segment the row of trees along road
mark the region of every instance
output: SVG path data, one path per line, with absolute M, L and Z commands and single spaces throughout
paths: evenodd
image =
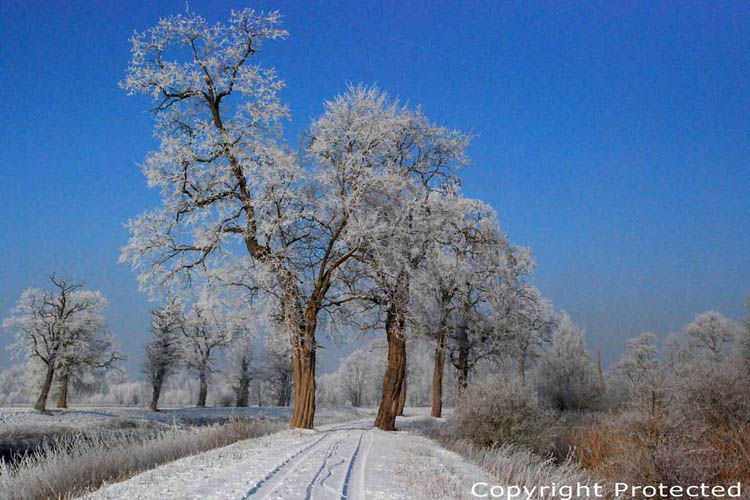
M 507 323 L 525 289 L 521 279 L 532 269 L 528 253 L 509 244 L 489 206 L 461 196 L 457 169 L 466 163 L 467 136 L 432 123 L 420 112 L 400 105 L 375 88 L 355 86 L 325 104 L 324 114 L 307 129 L 300 151 L 293 151 L 282 141 L 282 123 L 290 115 L 278 95 L 284 84 L 271 69 L 253 62 L 265 41 L 286 38 L 278 13 L 260 14 L 245 10 L 233 13 L 227 24 L 210 25 L 202 17 L 189 13 L 162 19 L 157 26 L 132 36 L 132 58 L 122 87 L 132 94 L 152 95 L 159 149 L 149 154 L 142 167 L 149 185 L 161 191 L 161 205 L 128 222 L 132 237 L 120 256 L 137 270 L 142 288 L 157 296 L 166 289 L 177 295 L 198 284 L 242 291 L 245 298 L 266 304 L 265 313 L 288 338 L 294 383 L 292 427 L 312 428 L 315 408 L 315 373 L 318 325 L 322 322 L 383 327 L 388 340 L 388 363 L 376 426 L 391 430 L 405 398 L 406 332 L 431 327 L 417 315 L 414 301 L 423 309 L 438 308 L 436 381 L 440 378 L 448 342 L 458 345 L 454 361 L 465 380 L 473 363 L 492 352 L 493 339 L 508 334 Z M 446 276 L 445 291 L 434 305 L 423 294 L 436 289 L 433 276 Z

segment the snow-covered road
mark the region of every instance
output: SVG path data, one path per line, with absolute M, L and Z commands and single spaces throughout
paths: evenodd
M 167 464 L 139 475 L 125 482 L 110 485 L 86 497 L 90 500 L 117 499 L 285 499 L 353 499 L 362 500 L 419 498 L 423 482 L 433 487 L 437 482 L 446 483 L 440 488 L 447 491 L 443 498 L 468 498 L 472 483 L 486 479 L 479 469 L 463 462 L 458 456 L 439 447 L 429 440 L 407 432 L 385 432 L 372 428 L 372 419 L 322 426 L 314 431 L 289 431 L 239 443 Z M 434 491 L 424 498 L 436 498 Z M 424 417 L 412 417 L 412 421 Z

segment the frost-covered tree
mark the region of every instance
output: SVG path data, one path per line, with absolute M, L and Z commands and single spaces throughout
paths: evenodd
M 477 271 L 471 258 L 476 246 L 476 240 L 482 237 L 481 223 L 491 213 L 481 202 L 454 196 L 445 201 L 454 210 L 449 211 L 440 231 L 427 241 L 425 258 L 415 274 L 412 296 L 412 327 L 426 338 L 435 338 L 435 349 L 432 382 L 433 392 L 431 413 L 433 417 L 440 417 L 442 413 L 442 404 L 443 382 L 448 345 L 449 321 L 455 316 L 457 301 L 466 282 L 472 280 Z
M 567 313 L 563 313 L 554 330 L 552 348 L 541 356 L 537 373 L 538 392 L 541 398 L 559 410 L 565 410 L 591 408 L 597 404 L 600 396 L 600 390 L 595 367 L 587 350 L 582 332 L 577 328 Z
M 367 387 L 375 373 L 371 371 L 367 359 L 372 355 L 364 350 L 360 349 L 355 351 L 344 360 L 340 366 L 342 387 L 345 396 L 351 403 L 353 407 L 361 407 L 367 392 Z
M 57 408 L 67 408 L 69 388 L 75 376 L 79 379 L 85 373 L 112 369 L 117 361 L 126 359 L 117 349 L 117 341 L 113 334 L 106 328 L 103 316 L 100 316 L 98 324 L 92 323 L 81 331 L 76 341 L 72 342 L 64 349 L 60 358 L 57 377 L 58 391 Z
M 250 9 L 234 13 L 227 24 L 210 25 L 200 16 L 189 14 L 170 17 L 132 39 L 132 59 L 123 85 L 129 92 L 153 95 L 160 149 L 149 155 L 143 167 L 149 184 L 162 190 L 161 206 L 134 219 L 129 225 L 132 236 L 121 257 L 138 269 L 142 286 L 148 290 L 192 281 L 199 270 L 226 284 L 269 295 L 276 299 L 275 318 L 285 328 L 290 348 L 290 361 L 294 378 L 295 403 L 291 427 L 312 427 L 315 407 L 316 332 L 320 313 L 337 306 L 326 297 L 336 285 L 340 268 L 373 233 L 370 226 L 379 222 L 364 211 L 363 198 L 372 181 L 383 182 L 382 172 L 373 167 L 374 150 L 384 136 L 381 129 L 368 129 L 366 140 L 348 146 L 338 134 L 344 97 L 328 102 L 324 116 L 313 123 L 304 155 L 292 155 L 279 143 L 280 123 L 288 113 L 277 97 L 282 84 L 271 70 L 252 63 L 263 40 L 285 38 L 286 32 L 279 28 L 279 13 L 257 14 Z M 350 116 L 353 125 L 360 123 L 362 117 Z
M 253 333 L 240 336 L 230 343 L 228 349 L 223 372 L 234 394 L 236 407 L 247 407 L 250 394 L 250 385 L 254 376 L 253 365 L 254 343 L 256 339 L 255 331 L 251 332 Z
M 514 313 L 517 319 L 520 306 L 519 295 L 525 291 L 523 280 L 530 273 L 533 266 L 528 250 L 510 245 L 504 235 L 500 233 L 495 219 L 480 240 L 474 244 L 475 249 L 469 262 L 474 273 L 459 288 L 458 305 L 453 312 L 448 334 L 450 359 L 457 372 L 458 392 L 461 397 L 467 386 L 470 372 L 482 361 L 497 361 L 510 353 L 507 344 Z
M 263 375 L 272 398 L 273 403 L 277 406 L 289 406 L 292 402 L 292 391 L 294 387 L 294 376 L 290 362 L 291 355 L 289 346 L 283 334 L 284 332 L 270 328 L 264 346 L 264 351 L 265 357 L 263 369 Z
M 104 327 L 103 311 L 107 301 L 101 293 L 83 289 L 83 285 L 52 275 L 50 279 L 54 287 L 48 290 L 30 288 L 24 291 L 10 314 L 3 322 L 3 327 L 15 331 L 15 342 L 9 347 L 28 361 L 39 361 L 44 368 L 44 374 L 35 408 L 40 411 L 44 411 L 51 386 L 57 370 L 73 360 L 95 363 L 98 358 L 88 358 L 102 353 L 94 352 L 91 342 L 99 339 L 99 335 Z
M 505 344 L 511 357 L 515 359 L 517 363 L 519 384 L 525 386 L 527 367 L 540 356 L 540 348 L 551 340 L 551 335 L 554 324 L 554 313 L 551 305 L 535 287 L 526 286 L 502 299 L 503 305 L 506 309 L 501 320 L 507 332 L 507 338 Z
M 153 411 L 157 411 L 159 399 L 163 385 L 167 378 L 177 370 L 180 360 L 180 334 L 183 323 L 183 313 L 182 308 L 178 301 L 170 298 L 163 307 L 151 311 L 151 337 L 144 350 L 144 360 L 142 364 L 142 369 L 152 388 L 152 396 L 149 408 Z
M 714 311 L 709 311 L 700 314 L 689 324 L 684 328 L 684 332 L 690 340 L 690 347 L 696 351 L 706 352 L 710 358 L 717 361 L 722 359 L 727 356 L 730 346 L 737 336 L 738 330 L 738 326 L 726 318 L 721 313 Z
M 360 87 L 351 89 L 329 106 L 326 116 L 327 124 L 323 151 L 356 166 L 368 189 L 362 191 L 363 206 L 356 223 L 360 233 L 370 235 L 361 239 L 360 251 L 355 255 L 358 265 L 353 275 L 363 278 L 343 300 L 360 299 L 379 308 L 382 314 L 381 321 L 389 344 L 388 364 L 383 383 L 383 395 L 376 423 L 381 429 L 392 430 L 405 393 L 406 351 L 406 332 L 412 275 L 426 256 L 427 244 L 441 225 L 442 217 L 439 199 L 442 194 L 455 191 L 457 183 L 455 171 L 464 161 L 464 151 L 467 141 L 464 135 L 432 124 L 422 113 L 402 106 L 377 89 Z
M 185 314 L 180 326 L 181 335 L 180 340 L 182 358 L 190 370 L 198 374 L 199 382 L 199 392 L 196 406 L 205 407 L 207 396 L 209 375 L 215 371 L 215 363 L 220 351 L 240 337 L 249 334 L 249 318 L 222 301 L 216 293 L 204 289 L 198 299 Z
M 652 333 L 644 333 L 628 341 L 626 351 L 615 367 L 616 371 L 624 380 L 633 399 L 639 404 L 644 404 L 648 407 L 651 414 L 655 412 L 657 404 L 660 398 L 659 390 L 665 375 L 660 362 L 656 336 Z

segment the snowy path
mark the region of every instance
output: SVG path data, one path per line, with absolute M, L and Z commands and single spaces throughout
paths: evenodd
M 434 482 L 432 478 L 450 482 L 453 491 L 442 498 L 468 497 L 472 483 L 486 479 L 478 469 L 462 462 L 458 456 L 443 449 L 426 439 L 406 432 L 388 433 L 372 428 L 372 419 L 322 426 L 314 431 L 288 431 L 258 439 L 243 442 L 164 465 L 121 483 L 110 485 L 86 497 L 91 500 L 114 499 L 234 499 L 238 500 L 337 499 L 372 500 L 419 498 L 419 481 Z

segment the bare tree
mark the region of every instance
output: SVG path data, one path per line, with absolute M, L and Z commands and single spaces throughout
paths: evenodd
M 44 412 L 49 392 L 56 372 L 64 362 L 79 359 L 89 361 L 86 356 L 92 355 L 90 341 L 97 338 L 96 333 L 102 329 L 104 324 L 102 313 L 107 301 L 99 292 L 83 290 L 83 284 L 60 278 L 53 275 L 49 277 L 54 287 L 50 290 L 45 290 L 30 288 L 23 292 L 11 314 L 4 321 L 2 326 L 16 331 L 16 340 L 12 347 L 18 355 L 22 355 L 27 361 L 38 360 L 44 365 L 45 371 L 39 396 L 34 408 Z

